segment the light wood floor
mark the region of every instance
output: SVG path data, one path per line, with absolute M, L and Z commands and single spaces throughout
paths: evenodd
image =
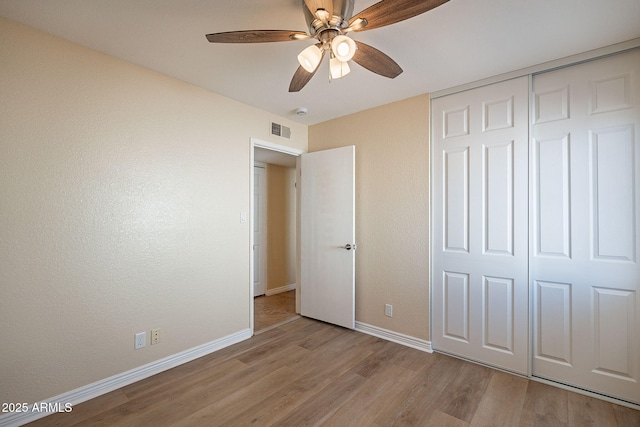
M 254 332 L 256 333 L 267 329 L 298 317 L 295 310 L 295 290 L 290 291 L 268 296 L 262 296 L 254 298 Z
M 385 426 L 394 425 L 417 426 L 640 426 L 640 412 L 443 355 L 425 353 L 367 335 L 304 318 L 300 318 L 207 356 L 76 406 L 71 413 L 52 415 L 32 425 L 171 426 L 307 426 L 314 425 L 337 426 Z

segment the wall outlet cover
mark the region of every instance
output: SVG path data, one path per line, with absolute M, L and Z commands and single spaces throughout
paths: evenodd
M 135 350 L 143 348 L 146 346 L 146 332 L 139 332 L 141 333 L 136 333 L 134 337 L 134 346 Z
M 391 304 L 385 304 L 385 315 L 389 317 L 392 317 L 393 308 Z

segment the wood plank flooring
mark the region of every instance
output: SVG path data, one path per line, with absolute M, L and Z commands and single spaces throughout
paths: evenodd
M 262 331 L 298 317 L 295 310 L 295 290 L 284 292 L 269 296 L 259 296 L 254 299 L 254 332 Z
M 300 318 L 209 355 L 76 406 L 71 413 L 54 414 L 29 425 L 36 426 L 314 426 L 538 426 L 640 426 L 640 412 L 440 354 L 429 354 L 357 332 L 304 318 Z

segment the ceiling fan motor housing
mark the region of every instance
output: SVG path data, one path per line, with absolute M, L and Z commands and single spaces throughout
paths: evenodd
M 348 27 L 349 21 L 353 15 L 354 3 L 355 0 L 333 0 L 333 16 L 328 19 L 329 28 L 340 28 L 340 29 Z M 313 36 L 314 35 L 323 29 L 324 25 L 315 15 L 310 12 L 304 1 L 300 1 L 302 6 L 306 22 L 309 29 L 309 34 Z

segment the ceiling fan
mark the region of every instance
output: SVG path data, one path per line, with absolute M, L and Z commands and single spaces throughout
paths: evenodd
M 317 43 L 307 47 L 298 56 L 299 66 L 290 84 L 289 92 L 298 92 L 307 84 L 316 72 L 326 53 L 330 55 L 330 78 L 334 79 L 343 77 L 350 72 L 348 61 L 352 60 L 368 70 L 385 77 L 394 78 L 404 71 L 393 59 L 375 48 L 361 42 L 355 42 L 347 33 L 369 30 L 393 24 L 424 13 L 445 3 L 450 0 L 382 0 L 353 16 L 354 0 L 304 0 L 303 10 L 309 31 L 271 30 L 256 30 L 236 31 L 206 34 L 208 41 L 214 43 L 253 43 L 316 39 Z

